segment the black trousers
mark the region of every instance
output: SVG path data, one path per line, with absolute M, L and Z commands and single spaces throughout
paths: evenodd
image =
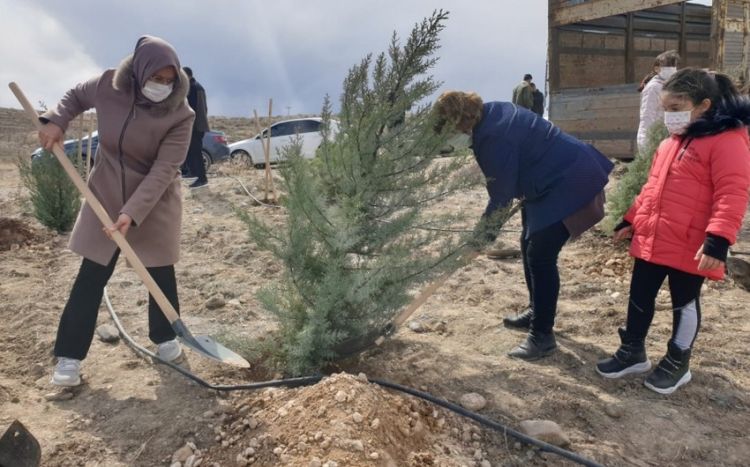
M 677 270 L 673 268 L 648 262 L 636 258 L 632 274 L 626 328 L 629 335 L 635 338 L 642 339 L 646 337 L 654 315 L 656 297 L 664 279 L 668 278 L 673 311 L 673 326 L 672 341 L 681 348 L 686 349 L 691 348 L 697 335 L 701 320 L 700 301 L 700 293 L 704 277 Z
M 202 155 L 202 140 L 204 132 L 192 132 L 192 133 L 187 156 L 186 163 L 191 175 L 198 178 L 198 181 L 207 181 L 206 173 Z
M 531 326 L 532 330 L 543 333 L 551 333 L 554 326 L 560 284 L 559 273 L 557 262 L 560 251 L 570 236 L 562 221 L 558 222 L 527 237 L 528 229 L 525 210 L 522 208 L 522 219 L 521 250 L 525 279 L 529 295 L 529 303 L 534 311 Z
M 104 289 L 114 270 L 119 254 L 119 248 L 113 256 L 108 265 L 104 266 L 84 258 L 73 286 L 67 303 L 62 314 L 58 328 L 54 351 L 55 356 L 83 360 L 87 354 L 94 336 L 98 312 L 102 300 Z M 149 293 L 149 338 L 157 344 L 176 338 L 175 332 L 152 296 Z M 169 266 L 146 268 L 178 313 L 179 307 L 174 266 Z

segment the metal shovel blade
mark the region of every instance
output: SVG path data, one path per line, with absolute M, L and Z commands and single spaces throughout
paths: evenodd
M 18 420 L 14 420 L 13 422 L 0 439 L 0 467 L 39 467 L 41 460 L 41 449 L 37 440 Z
M 181 342 L 186 346 L 199 353 L 207 357 L 218 361 L 227 364 L 242 368 L 250 368 L 250 364 L 244 358 L 227 348 L 210 337 L 201 335 L 197 336 L 193 336 L 182 321 L 178 319 L 171 324 Z

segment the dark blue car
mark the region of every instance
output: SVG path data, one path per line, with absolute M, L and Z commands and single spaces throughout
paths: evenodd
M 230 153 L 224 133 L 217 131 L 209 131 L 204 134 L 202 142 L 202 154 L 207 171 L 212 163 L 224 161 L 229 159 Z M 78 139 L 72 139 L 64 141 L 64 150 L 69 157 L 76 157 L 78 149 Z M 92 132 L 91 151 L 95 156 L 98 144 L 98 132 Z M 84 160 L 87 158 L 88 148 L 88 136 L 85 136 L 82 141 L 82 156 Z M 32 161 L 41 155 L 42 149 L 41 147 L 35 150 L 32 154 Z

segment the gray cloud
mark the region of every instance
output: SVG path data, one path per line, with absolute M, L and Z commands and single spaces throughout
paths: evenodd
M 184 65 L 190 65 L 208 93 L 209 113 L 216 115 L 249 116 L 255 107 L 261 113 L 267 113 L 267 98 L 274 97 L 274 113 L 283 114 L 290 105 L 292 113 L 318 113 L 326 92 L 337 102 L 346 71 L 369 52 L 377 53 L 387 48 L 391 33 L 395 30 L 404 38 L 414 24 L 437 8 L 451 10 L 451 16 L 442 37 L 441 58 L 433 73 L 445 88 L 475 90 L 486 99 L 509 99 L 512 88 L 526 72 L 533 73 L 538 84 L 543 83 L 546 63 L 546 30 L 547 4 L 545 0 L 446 1 L 441 2 L 390 0 L 371 2 L 321 0 L 317 2 L 273 1 L 237 1 L 195 2 L 164 0 L 157 2 L 142 0 L 99 2 L 83 0 L 25 2 L 40 7 L 17 12 L 13 21 L 32 31 L 38 38 L 29 51 L 41 64 L 32 65 L 18 61 L 0 76 L 28 83 L 48 104 L 59 98 L 61 90 L 102 69 L 113 67 L 131 51 L 138 36 L 150 33 L 165 38 L 175 46 Z M 17 107 L 6 94 L 1 94 L 0 105 Z M 4 12 L 18 1 L 0 0 L 0 7 Z M 55 26 L 40 31 L 39 22 Z M 4 42 L 8 43 L 7 30 L 3 28 Z

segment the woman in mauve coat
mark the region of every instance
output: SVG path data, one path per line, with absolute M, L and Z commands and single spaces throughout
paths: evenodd
M 93 338 L 98 311 L 105 287 L 115 267 L 120 250 L 108 235 L 118 229 L 126 238 L 175 309 L 179 311 L 174 265 L 179 258 L 182 201 L 178 174 L 189 145 L 194 116 L 186 100 L 189 82 L 181 67 L 176 51 L 169 43 L 157 37 L 143 36 L 138 40 L 133 54 L 125 58 L 117 69 L 110 69 L 68 91 L 55 109 L 44 113 L 41 119 L 45 124 L 39 134 L 42 145 L 49 150 L 55 142 L 61 142 L 69 123 L 82 112 L 92 108 L 97 111 L 99 144 L 88 184 L 115 223 L 104 228 L 88 204 L 83 205 L 70 238 L 70 249 L 84 257 L 60 321 L 54 351 L 58 360 L 52 379 L 53 384 L 67 386 L 80 385 L 80 363 L 86 356 Z M 158 347 L 158 354 L 167 361 L 180 357 L 181 350 L 170 324 L 153 299 L 149 295 L 149 337 Z

